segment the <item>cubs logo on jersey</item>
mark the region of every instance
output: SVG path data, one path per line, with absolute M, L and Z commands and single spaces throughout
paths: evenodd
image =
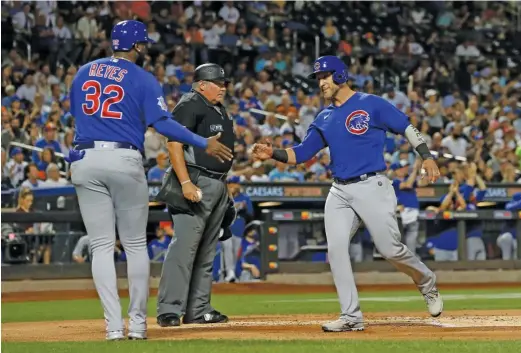
M 346 119 L 345 125 L 348 132 L 355 135 L 361 135 L 365 133 L 369 130 L 369 126 L 370 116 L 366 111 L 362 110 L 356 110 L 348 115 Z

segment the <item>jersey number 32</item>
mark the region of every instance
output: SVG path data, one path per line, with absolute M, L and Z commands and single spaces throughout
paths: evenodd
M 99 112 L 101 107 L 100 118 L 117 119 L 121 119 L 123 114 L 119 111 L 114 111 L 110 109 L 112 105 L 121 102 L 124 97 L 125 92 L 121 86 L 114 84 L 107 85 L 102 90 L 101 84 L 95 80 L 88 80 L 82 86 L 82 91 L 86 93 L 85 97 L 86 103 L 82 104 L 83 113 L 87 115 L 93 115 Z M 100 98 L 102 93 L 109 96 L 102 103 Z

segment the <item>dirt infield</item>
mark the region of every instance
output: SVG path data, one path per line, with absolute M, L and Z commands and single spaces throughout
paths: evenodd
M 336 318 L 329 315 L 285 315 L 281 316 L 265 315 L 232 317 L 229 323 L 209 325 L 185 325 L 175 328 L 160 328 L 156 323 L 154 318 L 149 318 L 149 340 L 234 339 L 308 340 L 345 339 L 375 340 L 384 339 L 409 340 L 437 340 L 441 339 L 464 340 L 508 340 L 521 338 L 521 310 L 501 310 L 497 311 L 453 311 L 444 313 L 440 319 L 433 319 L 427 314 L 415 312 L 371 313 L 365 316 L 366 326 L 364 332 L 324 333 L 320 327 L 321 323 Z M 76 320 L 63 321 L 2 324 L 2 342 L 47 342 L 70 341 L 98 341 L 104 339 L 104 320 Z M 333 286 L 286 285 L 263 283 L 251 284 L 215 284 L 212 293 L 238 295 L 261 294 L 326 293 L 334 292 Z M 82 299 L 98 297 L 95 291 L 44 291 L 36 292 L 3 293 L 1 302 L 15 302 Z M 520 287 L 512 284 L 490 284 L 441 285 L 440 289 L 470 289 Z M 414 285 L 376 285 L 374 286 L 358 286 L 361 291 L 413 290 Z M 127 291 L 121 291 L 122 297 L 127 295 Z M 158 291 L 152 290 L 150 294 L 154 295 Z
M 212 294 L 219 294 L 242 295 L 253 294 L 292 294 L 315 293 L 335 293 L 335 286 L 323 285 L 289 285 L 259 282 L 259 283 L 223 284 L 214 284 L 212 288 Z M 2 293 L 2 302 L 16 302 L 39 301 L 86 299 L 98 298 L 97 294 L 95 290 L 64 290 L 62 291 L 48 291 L 20 292 Z M 455 289 L 475 289 L 508 288 L 519 288 L 519 283 L 488 283 L 484 284 L 439 284 L 440 290 Z M 377 292 L 381 291 L 416 290 L 415 285 L 358 285 L 357 287 L 360 292 L 368 291 Z M 128 290 L 120 290 L 120 297 L 128 297 Z M 157 293 L 157 289 L 151 289 L 150 294 L 154 297 Z
M 396 313 L 373 313 L 366 315 L 366 329 L 362 332 L 324 333 L 319 326 L 322 322 L 336 318 L 329 315 L 244 316 L 232 317 L 229 323 L 208 325 L 185 325 L 174 328 L 160 328 L 153 317 L 149 319 L 149 339 L 156 340 L 233 339 L 309 340 L 342 339 L 376 340 L 385 339 L 408 340 L 438 340 L 442 339 L 461 340 L 511 340 L 521 338 L 521 310 L 503 311 L 455 311 L 445 314 L 440 319 L 431 319 L 427 314 L 423 315 L 400 312 Z M 2 342 L 19 342 L 98 341 L 104 339 L 104 320 L 78 320 L 73 321 L 38 322 L 32 323 L 10 323 L 2 325 Z

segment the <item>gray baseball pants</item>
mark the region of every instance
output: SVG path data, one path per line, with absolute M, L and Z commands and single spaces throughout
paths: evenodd
M 518 242 L 511 232 L 505 232 L 498 237 L 496 241 L 497 246 L 501 249 L 502 257 L 503 260 L 508 260 L 517 259 L 517 250 Z
M 395 193 L 390 181 L 384 175 L 377 175 L 360 182 L 344 185 L 333 183 L 326 201 L 325 210 L 325 226 L 328 246 L 329 260 L 341 307 L 341 317 L 353 322 L 363 322 L 356 286 L 349 255 L 349 247 L 351 239 L 355 234 L 362 220 L 365 224 L 379 253 L 399 270 L 411 277 L 423 295 L 435 288 L 436 275 L 423 263 L 400 241 L 401 237 L 396 216 L 397 201 Z
M 203 194 L 202 200 L 192 206 L 195 215 L 181 214 L 176 214 L 172 217 L 174 226 L 174 237 L 169 246 L 163 265 L 158 294 L 157 311 L 158 315 L 170 313 L 185 317 L 189 320 L 197 319 L 214 309 L 210 306 L 212 279 L 212 269 L 220 227 L 228 206 L 228 191 L 224 182 L 206 177 L 200 176 L 197 184 Z
M 115 228 L 117 227 L 120 239 L 127 257 L 127 266 L 130 300 L 128 311 L 129 319 L 129 332 L 146 332 L 147 303 L 149 294 L 149 262 L 146 239 L 146 228 L 148 217 L 148 189 L 141 155 L 138 151 L 126 149 L 114 149 L 112 144 L 105 143 L 93 149 L 86 150 L 85 158 L 71 164 L 72 182 L 76 189 L 81 214 L 89 237 L 92 254 L 92 269 L 93 279 L 104 310 L 107 331 L 119 331 L 125 329 L 118 293 L 114 256 L 116 236 Z
M 223 257 L 224 262 L 221 266 L 225 271 L 224 276 L 227 277 L 235 274 L 236 266 L 238 258 L 238 253 L 241 246 L 242 238 L 234 235 L 232 237 L 223 242 L 222 241 Z

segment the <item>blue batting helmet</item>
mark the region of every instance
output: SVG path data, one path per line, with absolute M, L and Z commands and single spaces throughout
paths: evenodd
M 111 35 L 112 51 L 130 51 L 136 43 L 156 43 L 148 37 L 147 28 L 145 24 L 141 22 L 134 20 L 126 20 L 118 23 L 113 27 Z
M 315 60 L 313 67 L 313 73 L 308 76 L 308 78 L 312 79 L 316 78 L 316 74 L 322 72 L 328 72 L 332 73 L 333 77 L 333 82 L 338 85 L 348 82 L 349 76 L 348 67 L 342 60 L 335 56 L 322 56 Z

